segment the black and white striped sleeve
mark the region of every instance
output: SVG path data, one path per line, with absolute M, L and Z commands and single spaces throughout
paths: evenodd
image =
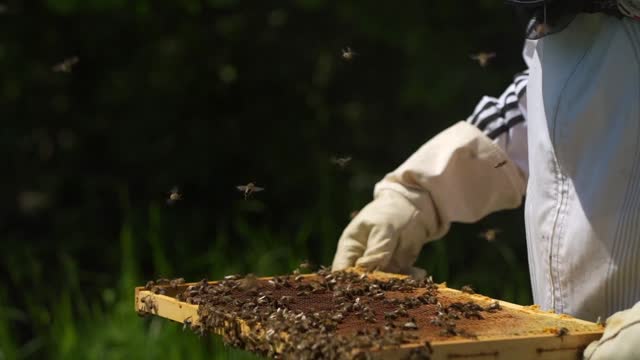
M 499 98 L 484 96 L 466 121 L 477 127 L 503 149 L 525 174 L 528 174 L 527 128 L 526 123 L 526 86 L 529 73 L 525 70 L 515 76 L 513 81 Z

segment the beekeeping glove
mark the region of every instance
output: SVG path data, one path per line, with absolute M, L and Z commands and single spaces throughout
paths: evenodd
M 424 270 L 412 267 L 423 245 L 429 241 L 442 237 L 449 229 L 451 222 L 474 222 L 494 211 L 520 206 L 525 189 L 525 179 L 523 174 L 504 152 L 476 127 L 466 122 L 459 122 L 437 135 L 426 143 L 399 167 L 389 174 L 375 186 L 373 201 L 364 207 L 345 229 L 340 237 L 332 269 L 339 270 L 352 266 L 408 274 L 419 277 L 424 275 Z
M 424 211 L 417 208 L 404 196 L 392 190 L 383 190 L 375 194 L 375 199 L 361 210 L 345 229 L 338 243 L 338 250 L 332 266 L 333 270 L 340 270 L 354 265 L 370 269 L 379 268 L 388 272 L 409 274 L 418 277 L 424 277 L 424 270 L 411 267 L 418 255 L 427 235 L 425 232 L 428 227 L 436 228 L 434 213 L 430 210 Z
M 640 303 L 636 303 L 632 308 L 615 313 L 607 319 L 604 333 L 600 340 L 592 342 L 585 350 L 584 355 L 584 360 L 595 360 L 614 359 L 618 360 L 635 359 L 640 359 L 640 346 L 637 345 L 640 340 Z

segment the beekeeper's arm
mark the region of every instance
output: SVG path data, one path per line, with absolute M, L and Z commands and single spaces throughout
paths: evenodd
M 446 129 L 427 142 L 394 171 L 386 175 L 375 187 L 373 201 L 366 205 L 344 230 L 339 241 L 332 268 L 337 271 L 352 266 L 423 276 L 425 271 L 412 267 L 424 243 L 444 236 L 453 222 L 475 222 L 490 213 L 519 206 L 523 199 L 527 174 L 527 153 L 524 93 L 528 76 L 526 72 L 518 75 L 500 98 L 484 97 L 469 118 Z

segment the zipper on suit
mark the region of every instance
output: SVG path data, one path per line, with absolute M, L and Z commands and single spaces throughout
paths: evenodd
M 557 242 L 561 239 L 556 239 L 558 236 L 558 232 L 561 225 L 561 221 L 563 210 L 566 204 L 568 193 L 566 186 L 566 177 L 562 175 L 556 162 L 556 169 L 558 178 L 557 197 L 557 207 L 553 225 L 549 240 L 549 255 L 548 255 L 551 292 L 551 307 L 554 311 L 558 311 L 556 300 L 556 288 L 557 281 L 559 281 L 555 275 L 558 271 L 557 266 L 557 261 L 554 261 L 557 256 L 558 251 L 556 251 Z

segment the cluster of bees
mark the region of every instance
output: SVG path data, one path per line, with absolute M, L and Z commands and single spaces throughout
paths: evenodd
M 152 292 L 158 294 L 165 295 L 167 289 L 177 289 L 179 285 L 185 284 L 184 278 L 169 279 L 161 278 L 154 281 L 148 281 L 145 285 L 144 289 Z
M 310 266 L 306 262 L 291 274 L 262 280 L 250 274 L 245 276 L 231 275 L 216 283 L 210 283 L 205 279 L 195 284 L 180 288 L 175 296 L 178 300 L 198 305 L 198 321 L 186 318 L 183 326 L 203 335 L 213 330 L 221 331 L 227 344 L 268 356 L 281 356 L 299 359 L 358 357 L 358 349 L 378 349 L 419 343 L 420 339 L 416 331 L 422 326 L 442 326 L 441 336 L 470 336 L 456 327 L 455 321 L 462 318 L 482 320 L 480 312 L 501 310 L 498 303 L 483 307 L 472 302 L 444 305 L 440 303 L 438 287 L 430 277 L 422 280 L 407 278 L 378 279 L 370 277 L 368 273 L 334 272 L 324 266 L 313 274 L 302 274 Z M 147 284 L 146 288 L 155 293 L 163 293 L 162 287 L 170 288 L 184 284 L 182 279 L 170 280 L 162 279 Z M 412 359 L 428 359 L 431 352 L 429 342 L 412 349 L 408 356 Z M 429 306 L 437 310 L 431 322 L 414 318 L 419 307 Z M 145 304 L 142 310 L 157 314 L 157 308 Z
M 177 290 L 179 285 L 185 284 L 185 280 L 183 278 L 169 279 L 162 278 L 154 281 L 148 281 L 143 289 L 153 292 L 155 294 L 166 295 L 168 289 Z M 143 305 L 142 309 L 137 313 L 142 316 L 148 314 L 158 314 L 158 307 L 154 297 L 148 295 L 141 299 Z
M 483 307 L 473 301 L 469 301 L 464 303 L 460 302 L 454 302 L 445 307 L 440 304 L 441 303 L 436 304 L 437 308 L 437 315 L 431 320 L 431 324 L 442 328 L 441 335 L 450 336 L 476 337 L 474 335 L 462 330 L 457 329 L 456 321 L 462 318 L 482 320 L 485 318 L 481 315 L 481 312 L 490 312 L 492 313 L 501 310 L 500 304 L 496 301 L 485 307 Z
M 143 308 L 137 313 L 142 316 L 143 316 L 147 314 L 157 314 L 158 312 L 158 308 L 157 304 L 155 300 L 152 296 L 148 295 L 141 299 L 143 304 Z

